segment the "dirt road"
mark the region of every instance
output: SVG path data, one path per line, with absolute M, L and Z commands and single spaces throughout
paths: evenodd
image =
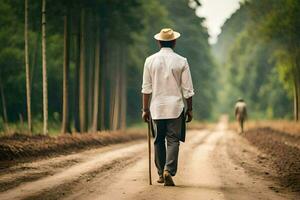
M 153 162 L 152 168 L 154 185 L 148 186 L 147 151 L 146 142 L 126 143 L 87 151 L 43 160 L 32 163 L 27 163 L 12 167 L 0 173 L 0 200 L 25 199 L 91 199 L 111 200 L 126 199 L 130 200 L 135 199 L 139 200 L 148 199 L 202 199 L 206 200 L 215 199 L 235 199 L 239 200 L 250 199 L 276 200 L 287 199 L 297 199 L 296 194 L 273 190 L 275 183 L 258 175 L 249 173 L 238 163 L 254 163 L 252 157 L 262 154 L 238 135 L 227 130 L 225 121 L 221 121 L 213 130 L 189 131 L 186 143 L 181 144 L 178 173 L 174 179 L 177 187 L 165 187 L 156 183 L 157 176 Z M 233 149 L 243 156 L 237 158 L 228 153 Z M 232 141 L 239 142 L 233 148 Z

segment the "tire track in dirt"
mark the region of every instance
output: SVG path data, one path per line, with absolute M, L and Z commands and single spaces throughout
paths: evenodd
M 153 186 L 149 186 L 147 180 L 147 159 L 145 158 L 128 168 L 115 175 L 116 178 L 105 182 L 104 192 L 100 189 L 92 195 L 75 198 L 66 198 L 69 199 L 99 199 L 103 200 L 118 199 L 128 200 L 135 199 L 151 200 L 154 199 L 190 200 L 201 199 L 211 199 L 222 200 L 226 199 L 237 200 L 251 200 L 255 199 L 268 200 L 277 200 L 294 199 L 289 195 L 279 194 L 271 190 L 268 186 L 268 182 L 260 178 L 253 177 L 246 173 L 244 169 L 234 164 L 227 154 L 227 148 L 231 148 L 227 140 L 229 136 L 223 122 L 212 132 L 200 136 L 196 134 L 189 134 L 186 144 L 182 145 L 180 153 L 179 168 L 178 173 L 175 178 L 176 187 L 165 187 L 154 182 Z M 157 176 L 154 170 L 154 181 Z
M 23 188 L 27 184 L 35 184 L 35 182 L 39 182 L 39 179 L 46 179 L 50 173 L 51 176 L 57 176 L 57 172 L 62 173 L 75 165 L 85 162 L 92 159 L 95 153 L 87 151 L 73 155 L 63 156 L 35 162 L 31 163 L 24 163 L 7 169 L 8 175 L 3 172 L 0 178 L 0 182 L 2 181 L 4 186 L 6 183 L 6 188 L 2 189 L 9 191 L 0 193 L 1 200 L 4 194 L 8 192 L 14 191 L 18 188 Z M 66 182 L 53 187 L 49 187 L 42 189 L 38 189 L 41 191 L 27 193 L 23 192 L 20 198 L 16 197 L 16 199 L 54 199 L 63 198 L 68 196 L 74 194 L 73 190 L 78 186 L 82 189 L 82 185 L 86 186 L 91 183 L 93 179 L 103 180 L 104 179 L 109 179 L 113 173 L 117 172 L 125 168 L 141 159 L 145 158 L 145 154 L 142 158 L 137 151 L 134 157 L 126 157 L 122 159 L 113 160 L 111 163 L 105 164 L 101 167 L 86 173 L 71 181 Z M 118 148 L 124 148 L 135 144 L 131 143 L 127 144 L 119 145 L 113 145 L 110 147 L 101 148 L 100 154 L 108 153 Z M 200 136 L 204 139 L 209 135 L 209 131 Z M 89 188 L 88 193 L 92 192 Z M 143 147 L 147 147 L 145 143 Z M 199 142 L 198 139 L 195 143 Z M 95 191 L 97 191 L 96 187 Z
M 235 162 L 251 162 L 252 157 L 231 157 L 236 154 L 230 154 L 231 150 L 236 151 L 251 152 L 256 149 L 249 145 L 244 144 L 242 138 L 227 131 L 226 126 L 226 122 L 221 121 L 213 131 L 206 130 L 198 131 L 188 131 L 186 143 L 180 145 L 180 152 L 178 173 L 174 179 L 177 187 L 165 187 L 160 184 L 156 183 L 157 175 L 154 163 L 152 161 L 153 186 L 148 186 L 148 168 L 147 145 L 145 142 L 141 143 L 130 143 L 112 146 L 105 151 L 94 150 L 89 153 L 81 153 L 76 156 L 83 157 L 80 163 L 62 168 L 52 176 L 47 176 L 35 181 L 22 184 L 13 189 L 0 193 L 0 200 L 17 199 L 34 200 L 41 199 L 46 200 L 59 199 L 70 200 L 74 199 L 79 200 L 93 200 L 98 199 L 105 200 L 118 199 L 129 200 L 136 199 L 140 200 L 165 199 L 179 200 L 210 199 L 221 200 L 225 199 L 238 200 L 274 200 L 295 199 L 290 194 L 276 193 L 268 187 L 273 183 L 266 180 L 262 177 L 247 173 L 247 169 Z M 234 138 L 236 143 L 231 143 Z
M 179 161 L 179 167 L 178 174 L 174 179 L 178 187 L 165 187 L 160 184 L 156 183 L 158 176 L 154 164 L 152 166 L 153 178 L 153 185 L 149 186 L 147 174 L 148 167 L 147 166 L 147 158 L 145 158 L 116 175 L 119 178 L 109 182 L 102 184 L 107 186 L 103 190 L 99 190 L 97 194 L 89 196 L 85 196 L 83 199 L 91 200 L 94 199 L 108 200 L 113 199 L 129 199 L 127 200 L 136 199 L 189 199 L 187 198 L 182 198 L 181 193 L 188 190 L 184 185 L 180 179 L 184 167 L 188 172 L 190 169 L 184 166 L 194 158 L 190 158 L 194 155 L 193 153 L 199 146 L 195 145 L 204 143 L 211 136 L 211 132 L 207 130 L 203 131 L 189 131 L 187 135 L 188 137 L 187 142 L 181 145 Z M 188 176 L 187 179 L 191 179 L 191 176 Z M 69 199 L 74 199 L 72 198 L 66 198 Z
M 85 185 L 79 184 L 74 188 L 72 190 L 72 195 L 66 195 L 62 196 L 58 199 L 82 199 L 86 200 L 91 199 L 91 200 L 98 199 L 106 199 L 107 192 L 112 190 L 111 188 L 113 188 L 112 192 L 116 199 L 122 199 L 123 195 L 127 196 L 131 194 L 134 195 L 148 187 L 148 178 L 147 174 L 148 168 L 147 164 L 148 162 L 147 152 L 144 150 L 136 161 L 136 162 L 131 163 L 120 170 L 111 170 L 104 173 L 100 173 Z M 152 164 L 153 182 L 155 182 L 156 176 L 156 170 L 154 164 Z M 210 133 L 207 130 L 198 135 L 202 138 Z M 189 142 L 198 142 L 197 138 Z M 115 199 L 112 197 L 108 199 Z M 135 199 L 133 196 L 131 199 Z
M 89 150 L 79 153 L 74 153 L 74 154 L 58 156 L 59 157 L 47 158 L 42 160 L 23 162 L 17 164 L 10 167 L 4 168 L 0 172 L 0 193 L 7 190 L 18 186 L 23 183 L 35 181 L 39 179 L 62 171 L 76 164 L 87 161 L 92 158 L 95 154 L 108 152 L 114 148 L 123 147 L 121 146 L 125 144 L 118 144 L 110 146 L 103 147 L 96 149 Z M 128 143 L 129 145 L 132 143 Z
M 51 163 L 47 162 L 47 164 L 38 162 L 40 164 L 38 165 L 34 163 L 22 164 L 11 169 L 6 170 L 6 174 L 2 174 L 0 177 L 0 193 L 18 186 L 26 182 L 32 182 L 44 177 L 52 175 L 67 168 L 71 166 L 79 163 L 83 159 L 77 159 L 55 160 Z
M 92 156 L 88 161 L 75 165 L 64 170 L 51 176 L 48 176 L 33 182 L 24 183 L 17 187 L 4 192 L 0 193 L 0 200 L 13 199 L 23 199 L 29 196 L 34 196 L 44 191 L 46 191 L 50 188 L 53 188 L 66 183 L 71 182 L 77 179 L 81 176 L 89 172 L 102 167 L 107 164 L 113 160 L 117 160 L 123 157 L 130 157 L 136 155 L 136 153 L 141 151 L 146 148 L 144 143 L 140 143 L 136 144 L 132 144 L 131 146 L 123 145 L 121 149 L 116 149 Z
M 67 182 L 65 183 L 52 188 L 50 188 L 36 195 L 26 197 L 22 200 L 41 200 L 39 199 L 48 200 L 55 200 L 74 194 L 74 189 L 78 186 L 86 185 L 85 186 L 85 187 L 89 187 L 88 186 L 92 180 L 100 176 L 103 176 L 100 178 L 107 178 L 108 174 L 117 172 L 123 168 L 135 162 L 139 159 L 140 159 L 140 156 L 135 156 L 133 157 L 126 157 L 116 160 L 111 161 L 111 162 L 106 164 L 101 167 L 89 172 L 84 174 L 80 176 L 75 180 L 71 182 Z M 89 188 L 89 192 L 93 192 L 93 190 Z

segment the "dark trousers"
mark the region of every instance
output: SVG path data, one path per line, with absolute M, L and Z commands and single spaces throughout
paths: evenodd
M 154 139 L 155 161 L 159 176 L 163 176 L 163 171 L 166 170 L 174 177 L 177 171 L 178 159 L 179 148 L 180 142 L 180 137 L 182 125 L 182 121 L 183 113 L 179 118 L 171 119 L 167 119 L 153 120 Z M 166 146 L 167 143 L 167 148 Z
M 239 121 L 240 128 L 242 133 L 244 132 L 244 118 L 240 118 Z

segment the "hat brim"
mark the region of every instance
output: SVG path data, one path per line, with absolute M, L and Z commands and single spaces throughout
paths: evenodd
M 180 37 L 181 34 L 175 31 L 172 33 L 174 33 L 174 37 L 166 39 L 165 38 L 161 38 L 160 33 L 158 33 L 155 35 L 154 36 L 155 39 L 159 41 L 170 41 L 175 40 Z

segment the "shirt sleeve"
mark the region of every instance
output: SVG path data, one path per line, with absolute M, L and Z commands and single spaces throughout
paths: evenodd
M 141 92 L 144 94 L 151 94 L 152 92 L 152 80 L 148 65 L 147 64 L 147 58 L 144 65 L 143 77 L 142 90 Z
M 184 98 L 187 99 L 193 96 L 194 94 L 194 90 L 193 86 L 192 79 L 188 62 L 189 61 L 185 60 L 185 65 L 182 73 L 181 82 L 181 87 Z

